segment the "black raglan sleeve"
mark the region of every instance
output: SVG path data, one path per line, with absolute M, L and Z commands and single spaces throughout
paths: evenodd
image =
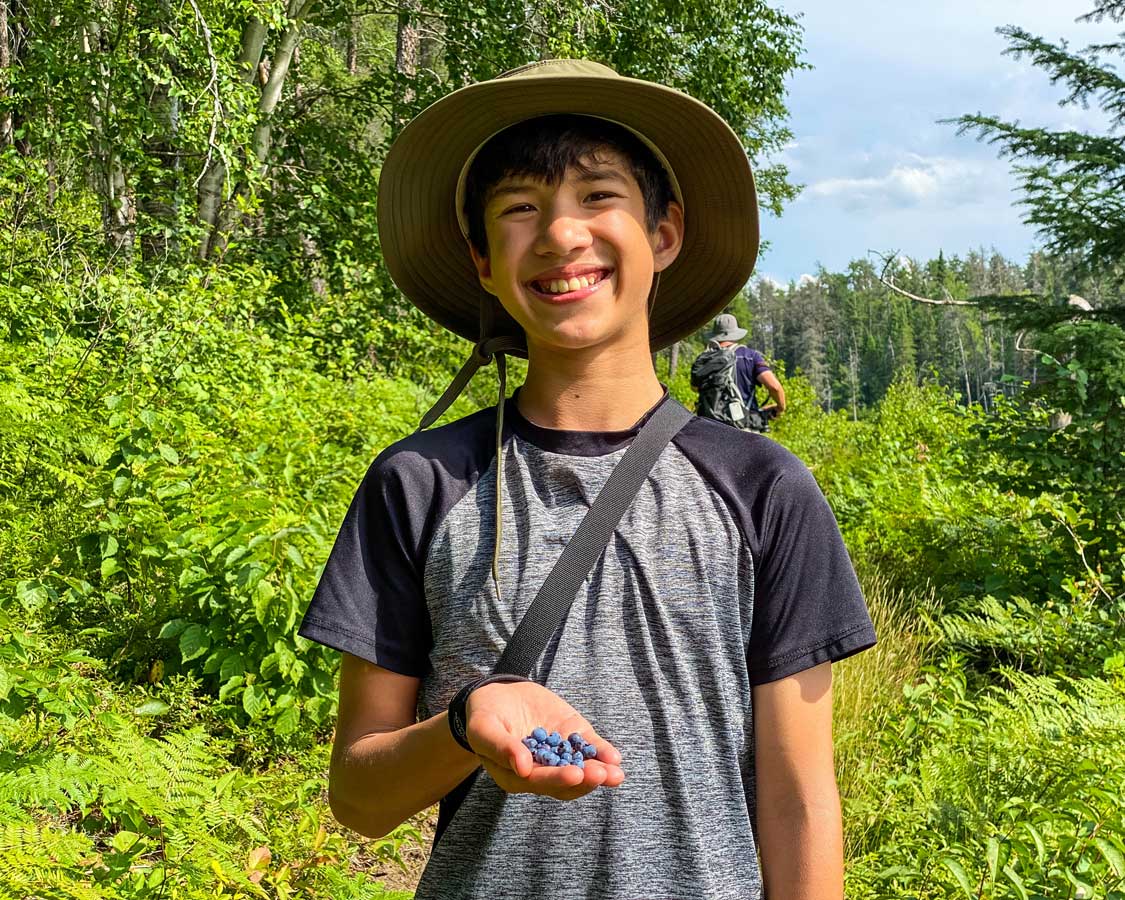
M 387 450 L 371 465 L 350 505 L 298 634 L 406 676 L 422 677 L 428 672 L 431 632 L 423 585 L 423 550 L 428 503 L 425 468 L 411 465 L 408 455 Z
M 748 652 L 749 677 L 752 684 L 772 682 L 827 661 L 838 661 L 875 644 L 876 635 L 853 568 L 832 511 L 810 471 L 794 457 L 768 485 L 758 529 L 760 544 L 757 551 L 753 617 Z

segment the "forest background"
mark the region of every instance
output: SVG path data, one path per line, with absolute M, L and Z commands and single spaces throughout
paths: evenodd
M 593 2 L 306 0 L 0 0 L 0 774 L 0 895 L 7 897 L 410 897 L 433 821 L 424 813 L 377 841 L 336 827 L 324 801 L 338 656 L 294 635 L 351 495 L 377 451 L 410 431 L 470 348 L 429 325 L 397 292 L 381 263 L 374 215 L 380 162 L 391 139 L 415 112 L 451 89 L 541 57 L 584 56 L 684 89 L 718 109 L 742 137 L 756 170 L 763 208 L 779 216 L 800 189 L 770 157 L 787 142 L 785 79 L 805 65 L 799 21 L 760 0 Z M 882 638 L 876 648 L 836 667 L 837 766 L 844 803 L 849 897 L 1125 898 L 1125 301 L 1125 82 L 1114 67 L 1122 42 L 1073 51 L 1011 26 L 1002 29 L 1012 53 L 1055 81 L 1064 103 L 1098 103 L 1114 126 L 1105 134 L 1054 132 L 976 114 L 949 124 L 1011 156 L 1041 248 L 1022 261 L 971 248 L 923 261 L 857 251 L 852 265 L 783 287 L 755 280 L 730 305 L 783 375 L 792 408 L 772 432 L 810 466 L 836 512 Z M 686 365 L 703 344 L 694 336 L 654 360 L 677 397 L 692 403 Z M 448 415 L 465 414 L 496 391 L 486 376 Z M 1102 0 L 1090 15 L 1121 22 L 1125 2 Z

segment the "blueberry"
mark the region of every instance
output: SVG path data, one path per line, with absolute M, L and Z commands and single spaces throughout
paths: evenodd
M 554 764 L 554 766 L 559 767 L 565 766 L 569 764 L 561 758 L 557 758 L 557 760 Z
M 571 733 L 568 737 L 568 741 L 575 746 L 580 746 L 586 742 L 584 740 L 579 733 L 575 732 L 576 733 Z
M 561 737 L 558 732 L 551 732 L 546 738 L 547 742 L 553 747 L 557 746 L 561 741 Z
M 570 764 L 574 758 L 571 753 L 562 753 L 561 758 L 566 764 Z
M 587 744 L 582 749 L 582 754 L 585 759 L 591 759 L 597 757 L 597 750 L 595 746 L 591 744 Z
M 531 737 L 527 737 L 522 740 L 522 744 L 530 750 L 534 750 L 537 748 L 537 744 L 535 740 Z
M 573 760 L 572 764 L 580 769 L 584 769 L 584 759 L 580 756 Z
M 563 754 L 572 753 L 574 749 L 568 740 L 561 740 L 558 746 L 557 751 Z
M 548 735 L 545 729 L 541 727 L 536 727 L 530 735 L 538 742 L 546 741 Z

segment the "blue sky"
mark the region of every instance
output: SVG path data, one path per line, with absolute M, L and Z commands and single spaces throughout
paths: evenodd
M 1030 125 L 1104 132 L 1107 122 L 1100 110 L 1057 106 L 1065 91 L 1051 85 L 1045 73 L 1028 62 L 1001 55 L 1008 43 L 994 29 L 1012 23 L 1050 40 L 1067 39 L 1073 49 L 1112 39 L 1125 25 L 1075 23 L 1093 4 L 1066 0 L 946 0 L 941 4 L 885 0 L 780 0 L 789 14 L 803 13 L 805 59 L 816 69 L 798 72 L 789 80 L 788 104 L 793 141 L 778 158 L 789 166 L 792 180 L 806 186 L 800 198 L 787 206 L 781 219 L 765 213 L 761 233 L 772 245 L 760 259 L 755 273 L 784 283 L 816 270 L 818 263 L 835 272 L 869 250 L 896 251 L 920 259 L 964 253 L 981 245 L 1022 262 L 1037 242 L 1033 230 L 1021 223 L 1008 161 L 998 159 L 994 148 L 937 120 L 980 111 Z

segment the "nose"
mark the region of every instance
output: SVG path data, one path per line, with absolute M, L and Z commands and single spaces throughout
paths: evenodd
M 564 211 L 557 211 L 544 219 L 536 245 L 536 251 L 542 255 L 567 256 L 590 245 L 591 241 L 590 231 L 583 220 Z

